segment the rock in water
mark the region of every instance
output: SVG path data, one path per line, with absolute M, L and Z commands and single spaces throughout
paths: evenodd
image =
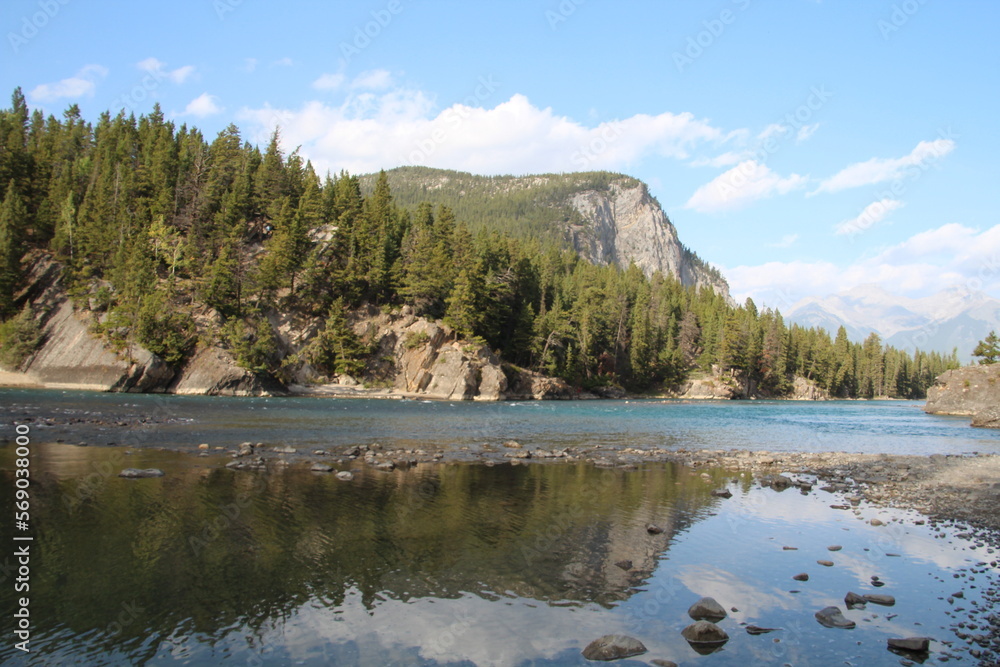
M 344 481 L 349 481 L 353 480 L 354 476 L 352 472 L 348 471 L 341 471 L 336 474 L 337 479 Z
M 887 640 L 889 648 L 914 652 L 928 652 L 930 639 L 926 637 L 912 637 L 910 638 L 890 638 Z
M 664 529 L 654 524 L 648 524 L 646 527 L 647 532 L 650 534 L 660 534 L 664 532 Z
M 669 660 L 661 659 L 655 659 L 651 661 L 651 664 L 655 665 L 658 667 L 678 667 L 677 663 Z
M 689 643 L 695 651 L 701 654 L 708 654 L 722 647 L 729 639 L 728 634 L 721 628 L 715 624 L 708 621 L 700 620 L 684 628 L 682 635 Z
M 623 635 L 606 635 L 593 641 L 582 651 L 582 655 L 588 660 L 603 661 L 608 661 L 640 655 L 646 653 L 647 649 L 639 640 Z
M 793 580 L 800 581 L 808 581 L 810 576 L 806 573 L 800 573 L 792 576 Z
M 147 469 L 126 468 L 119 473 L 119 477 L 132 479 L 160 477 L 165 474 L 162 470 L 153 468 Z
M 727 612 L 714 598 L 708 597 L 704 597 L 692 604 L 688 611 L 688 615 L 693 619 L 697 621 L 702 620 L 716 621 L 721 620 L 727 616 Z
M 839 608 L 834 606 L 829 606 L 815 613 L 815 617 L 820 624 L 826 627 L 833 628 L 852 629 L 856 627 L 856 623 L 844 617 Z
M 711 494 L 713 496 L 727 499 L 732 497 L 732 493 L 727 487 L 722 489 L 717 489 L 712 491 Z
M 615 563 L 616 566 L 623 570 L 627 571 L 631 569 L 633 565 L 633 561 L 625 559 L 627 560 L 620 560 Z
M 886 606 L 895 606 L 895 598 L 889 595 L 871 594 L 864 595 L 864 600 L 871 603 Z
M 333 466 L 323 463 L 315 463 L 311 466 L 311 470 L 315 472 L 320 472 L 327 473 L 333 471 Z
M 746 630 L 749 634 L 753 635 L 757 635 L 764 634 L 772 632 L 779 630 L 779 628 L 772 628 L 762 627 L 751 624 L 751 625 L 746 626 Z
M 857 594 L 853 592 L 848 592 L 844 599 L 846 605 L 848 609 L 865 608 L 867 602 L 866 597 Z

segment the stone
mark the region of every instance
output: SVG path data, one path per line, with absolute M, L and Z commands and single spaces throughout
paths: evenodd
M 344 481 L 350 481 L 354 479 L 353 473 L 349 471 L 341 471 L 336 473 L 337 479 Z
M 699 620 L 683 629 L 681 634 L 692 646 L 697 651 L 701 652 L 699 648 L 710 652 L 720 647 L 728 641 L 729 637 L 727 633 L 717 625 L 711 622 L 703 620 Z
M 293 447 L 289 446 L 277 446 L 273 448 L 274 453 L 289 454 L 295 454 L 297 450 Z
M 701 620 L 719 621 L 726 617 L 727 613 L 723 607 L 712 597 L 704 597 L 692 604 L 688 611 L 688 615 L 696 621 Z
M 779 630 L 781 628 L 772 628 L 762 627 L 752 624 L 745 627 L 748 634 L 755 635 L 765 634 Z
M 615 561 L 615 565 L 621 569 L 627 571 L 632 569 L 633 563 L 631 560 L 620 560 L 616 562 Z
M 664 529 L 654 524 L 647 524 L 646 529 L 648 533 L 654 535 L 663 533 Z
M 204 451 L 210 449 L 210 445 L 206 443 L 203 443 L 198 445 L 198 449 Z
M 793 580 L 800 581 L 808 581 L 810 576 L 806 573 L 800 573 L 792 576 Z
M 786 476 L 770 474 L 763 477 L 760 482 L 762 486 L 769 487 L 777 491 L 783 491 L 793 485 L 793 481 Z
M 146 469 L 126 468 L 121 471 L 118 476 L 124 478 L 132 479 L 162 477 L 165 474 L 162 470 L 154 468 Z
M 388 461 L 386 462 L 378 463 L 375 467 L 376 469 L 381 471 L 390 472 L 394 470 L 396 466 L 392 461 Z
M 624 635 L 612 634 L 603 636 L 587 645 L 582 652 L 583 657 L 589 660 L 600 661 L 609 661 L 644 654 L 647 650 L 640 640 Z
M 727 488 L 722 489 L 717 489 L 712 491 L 711 494 L 713 496 L 727 499 L 732 497 L 732 492 Z
M 317 462 L 311 466 L 310 470 L 314 472 L 319 472 L 328 473 L 333 471 L 334 469 L 332 465 Z
M 856 627 L 856 623 L 846 618 L 838 607 L 833 606 L 829 606 L 815 613 L 816 620 L 822 625 L 829 628 L 852 629 Z
M 848 609 L 865 608 L 867 602 L 866 597 L 852 592 L 848 592 L 844 599 L 846 605 Z
M 889 648 L 913 652 L 927 652 L 929 649 L 930 639 L 926 637 L 911 637 L 909 638 L 889 638 L 887 641 Z
M 237 452 L 237 457 L 243 457 L 252 455 L 255 451 L 255 447 L 253 443 L 249 442 L 244 442 L 239 445 Z
M 651 664 L 655 665 L 658 667 L 678 667 L 678 664 L 674 661 L 662 659 L 655 659 L 651 660 Z
M 835 565 L 833 561 L 825 560 L 817 560 L 816 562 L 820 565 L 827 567 L 831 567 Z
M 840 551 L 843 547 L 839 545 L 831 545 L 833 546 L 828 546 L 827 549 L 832 552 Z
M 874 518 L 869 521 L 870 525 L 875 526 L 881 526 L 885 525 L 884 522 L 879 519 L 875 518 Z
M 865 594 L 864 598 L 867 602 L 884 606 L 894 606 L 896 601 L 894 597 L 889 595 L 873 594 Z

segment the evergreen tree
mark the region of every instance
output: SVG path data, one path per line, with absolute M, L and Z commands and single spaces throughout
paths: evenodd
M 973 356 L 980 358 L 979 364 L 984 365 L 990 365 L 1000 361 L 1000 340 L 995 331 L 991 331 L 983 340 L 979 342 L 973 352 Z

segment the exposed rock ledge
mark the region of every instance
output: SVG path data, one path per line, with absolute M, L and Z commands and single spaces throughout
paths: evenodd
M 965 367 L 945 372 L 937 378 L 934 385 L 928 389 L 925 413 L 938 414 L 972 416 L 972 425 L 980 427 L 1000 428 L 1000 364 Z

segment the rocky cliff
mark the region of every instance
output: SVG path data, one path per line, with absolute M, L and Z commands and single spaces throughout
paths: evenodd
M 712 373 L 695 375 L 664 392 L 667 398 L 698 400 L 774 399 L 813 401 L 830 399 L 829 393 L 820 387 L 813 381 L 801 376 L 794 376 L 790 393 L 780 396 L 773 396 L 748 383 L 744 373 L 731 371 L 721 371 L 718 366 L 713 366 Z
M 403 206 L 412 208 L 424 201 L 451 207 L 459 219 L 475 227 L 500 230 L 515 235 L 541 236 L 566 242 L 589 261 L 599 264 L 615 264 L 625 269 L 634 262 L 648 277 L 657 271 L 677 278 L 682 284 L 710 288 L 729 299 L 729 287 L 724 277 L 681 243 L 676 229 L 643 182 L 625 175 L 602 172 L 516 176 L 482 176 L 461 172 L 421 167 L 402 167 L 386 172 L 395 200 Z M 362 188 L 369 192 L 374 188 L 375 175 L 361 177 Z
M 567 203 L 582 216 L 583 223 L 570 225 L 568 231 L 574 247 L 583 257 L 596 264 L 615 264 L 624 268 L 633 263 L 649 277 L 658 272 L 678 278 L 682 284 L 710 288 L 729 298 L 728 285 L 723 277 L 711 269 L 679 241 L 677 231 L 644 184 L 629 180 L 615 181 L 605 190 L 586 190 L 571 195 Z
M 493 401 L 511 399 L 555 399 L 572 397 L 571 388 L 563 381 L 503 365 L 486 345 L 461 339 L 454 330 L 441 322 L 434 322 L 415 315 L 412 307 L 406 306 L 396 312 L 382 312 L 372 306 L 352 313 L 352 326 L 355 333 L 374 350 L 367 363 L 362 380 L 368 385 L 390 389 L 394 394 L 446 400 Z M 295 369 L 293 390 L 299 393 L 358 395 L 358 378 L 345 376 L 325 377 L 306 365 Z M 297 335 L 297 328 L 286 321 L 277 328 L 283 342 L 292 350 L 305 344 L 307 339 Z
M 934 385 L 928 389 L 925 413 L 938 414 L 973 416 L 972 425 L 981 427 L 1000 428 L 1000 364 L 965 367 L 945 372 L 937 378 Z

